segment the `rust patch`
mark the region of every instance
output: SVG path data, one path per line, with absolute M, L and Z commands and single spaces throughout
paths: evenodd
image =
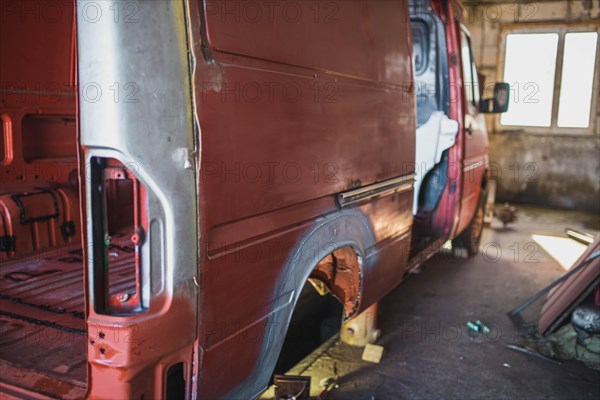
M 359 258 L 353 249 L 349 247 L 344 247 L 331 253 L 320 261 L 310 276 L 309 280 L 321 294 L 325 288 L 338 300 L 344 305 L 344 318 L 347 319 L 354 315 L 360 303 L 360 267 Z

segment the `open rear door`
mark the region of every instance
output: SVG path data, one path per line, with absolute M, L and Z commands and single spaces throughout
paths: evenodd
M 198 237 L 196 203 L 195 143 L 184 3 L 167 1 L 115 3 L 111 2 L 81 1 L 78 5 L 79 93 L 81 164 L 86 220 L 87 259 L 86 276 L 87 290 L 88 358 L 90 365 L 89 395 L 93 398 L 165 398 L 167 392 L 190 394 L 192 369 L 197 328 L 197 283 Z M 118 240 L 125 240 L 133 248 L 131 265 L 118 280 L 113 280 L 111 271 L 122 266 L 113 256 L 112 248 L 123 245 Z

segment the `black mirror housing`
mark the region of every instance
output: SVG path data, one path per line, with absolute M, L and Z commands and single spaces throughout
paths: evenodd
M 480 112 L 485 113 L 503 113 L 507 111 L 510 97 L 510 85 L 505 82 L 499 82 L 494 85 L 494 92 L 492 98 L 482 99 L 479 106 Z

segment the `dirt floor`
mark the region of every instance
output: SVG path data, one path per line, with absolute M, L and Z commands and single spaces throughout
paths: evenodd
M 338 376 L 339 386 L 329 394 L 328 399 L 515 399 L 600 399 L 600 373 L 574 361 L 555 363 L 510 350 L 505 345 L 518 342 L 519 338 L 506 313 L 564 273 L 564 268 L 544 248 L 560 258 L 569 252 L 578 252 L 577 245 L 544 240 L 565 237 L 564 228 L 578 228 L 596 234 L 600 228 L 600 216 L 576 212 L 562 212 L 519 206 L 519 221 L 505 229 L 497 220 L 484 231 L 481 254 L 471 260 L 445 251 L 435 257 L 379 303 L 379 327 L 383 333 L 377 344 L 385 348 L 379 365 L 361 361 L 362 349 L 347 346 L 334 337 L 293 368 L 288 374 L 312 376 L 311 394 L 318 394 L 321 380 Z M 467 328 L 466 322 L 481 320 L 492 329 L 488 334 L 475 334 Z M 535 304 L 523 314 L 526 320 L 536 322 L 542 305 Z

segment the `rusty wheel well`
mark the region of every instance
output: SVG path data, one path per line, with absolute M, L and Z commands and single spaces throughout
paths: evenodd
M 331 293 L 332 296 L 342 303 L 344 310 L 344 320 L 348 319 L 354 315 L 358 309 L 360 303 L 362 283 L 361 280 L 361 258 L 357 253 L 354 248 L 348 246 L 335 250 L 320 261 L 310 275 L 308 280 L 320 294 Z

